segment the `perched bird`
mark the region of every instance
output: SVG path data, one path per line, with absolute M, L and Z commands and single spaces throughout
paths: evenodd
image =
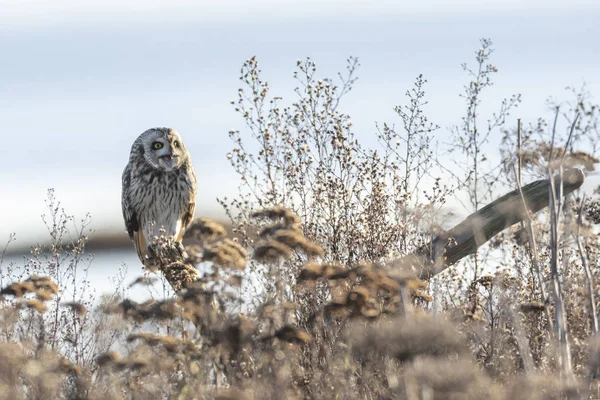
M 189 154 L 178 132 L 172 128 L 160 127 L 147 130 L 136 139 L 132 146 L 129 159 L 122 176 L 122 209 L 127 231 L 134 244 L 140 259 L 145 266 L 151 266 L 149 247 L 153 242 L 155 237 L 165 236 L 182 250 L 181 241 L 185 230 L 191 223 L 194 215 L 197 183 Z

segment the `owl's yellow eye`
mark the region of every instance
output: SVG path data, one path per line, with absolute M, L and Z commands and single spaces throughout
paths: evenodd
M 163 147 L 163 143 L 159 142 L 155 142 L 152 144 L 152 148 L 156 150 L 161 149 Z

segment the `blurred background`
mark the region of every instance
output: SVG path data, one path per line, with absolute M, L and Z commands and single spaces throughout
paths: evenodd
M 512 116 L 530 122 L 549 113 L 546 98 L 568 98 L 565 87 L 586 85 L 591 94 L 600 92 L 599 2 L 592 0 L 464 0 L 460 1 L 348 0 L 262 0 L 140 1 L 2 0 L 0 16 L 0 119 L 2 123 L 0 169 L 0 243 L 7 242 L 11 233 L 16 234 L 4 264 L 22 262 L 22 256 L 34 242 L 46 242 L 48 234 L 40 216 L 48 211 L 44 202 L 48 188 L 54 188 L 57 199 L 76 222 L 90 212 L 92 238 L 105 238 L 120 251 L 97 247 L 89 273 L 109 288 L 108 272 L 125 263 L 134 277 L 142 268 L 125 233 L 120 206 L 121 177 L 133 140 L 149 127 L 170 126 L 180 131 L 190 152 L 201 187 L 196 214 L 225 220 L 216 198 L 235 195 L 238 181 L 225 155 L 232 148 L 227 133 L 230 129 L 243 129 L 243 119 L 235 113 L 230 101 L 236 98 L 240 68 L 245 59 L 256 55 L 273 94 L 292 102 L 296 60 L 309 56 L 316 61 L 320 77 L 333 77 L 345 68 L 348 55 L 360 58 L 359 80 L 340 108 L 352 116 L 356 134 L 363 143 L 375 142 L 375 122 L 397 122 L 393 107 L 405 102 L 404 94 L 421 72 L 427 80 L 428 117 L 442 128 L 437 135 L 442 141 L 452 125 L 459 124 L 464 102 L 459 97 L 467 78 L 460 63 L 472 63 L 481 37 L 492 38 L 496 50 L 491 59 L 499 70 L 494 87 L 485 95 L 491 97 L 482 113 L 493 112 L 503 98 L 521 92 L 523 102 Z

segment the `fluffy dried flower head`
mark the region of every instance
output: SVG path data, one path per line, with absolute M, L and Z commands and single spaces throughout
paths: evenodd
M 283 244 L 294 250 L 302 251 L 311 257 L 315 256 L 319 256 L 323 254 L 323 250 L 318 246 L 308 241 L 299 231 L 291 230 L 280 231 L 273 236 L 272 240 Z
M 163 269 L 170 264 L 184 261 L 187 257 L 185 250 L 179 242 L 173 240 L 166 236 L 162 235 L 154 238 L 152 242 L 148 247 L 148 259 L 145 264 L 146 268 L 153 272 L 156 272 Z
M 36 275 L 32 275 L 24 282 L 31 282 L 37 290 L 45 290 L 50 292 L 56 295 L 59 293 L 58 285 L 52 281 L 50 277 L 46 276 L 41 277 Z
M 236 241 L 229 239 L 225 239 L 216 243 L 205 249 L 203 256 L 204 261 L 209 261 L 226 268 L 244 269 L 246 266 L 248 255 L 247 251 Z
M 189 226 L 184 235 L 184 239 L 191 239 L 203 242 L 220 240 L 226 236 L 226 231 L 224 227 L 209 218 L 203 217 L 194 220 L 190 226 Z
M 448 323 L 432 320 L 428 317 L 423 316 L 419 318 L 407 319 L 398 317 L 376 323 L 372 323 L 365 326 L 356 325 L 350 330 L 349 339 L 356 354 L 364 356 L 374 353 L 391 356 L 399 360 L 409 360 L 421 355 L 439 356 L 451 353 L 462 353 L 465 348 L 453 326 Z
M 140 276 L 130 284 L 129 285 L 128 287 L 131 288 L 137 285 L 147 286 L 151 286 L 153 284 L 157 281 L 157 278 L 155 278 L 147 276 Z
M 526 376 L 520 376 L 513 380 L 512 384 L 507 391 L 505 398 L 515 400 L 539 400 L 552 399 L 575 398 L 581 398 L 582 387 L 576 382 L 569 382 L 565 379 L 549 374 L 529 374 Z
M 178 292 L 190 285 L 198 279 L 198 273 L 194 266 L 181 261 L 178 261 L 161 268 L 161 270 L 169 283 L 175 292 Z
M 324 269 L 323 265 L 311 262 L 304 265 L 298 277 L 299 282 L 310 280 L 316 280 L 322 277 Z
M 116 305 L 110 306 L 106 308 L 106 312 L 111 313 L 120 313 L 126 318 L 131 318 L 136 321 L 140 322 L 153 319 L 158 320 L 170 320 L 178 317 L 181 313 L 181 309 L 178 303 L 175 299 L 170 299 L 162 301 L 154 301 L 150 300 L 141 304 L 129 299 L 126 299 Z
M 229 389 L 221 390 L 214 396 L 215 400 L 246 400 L 250 398 L 244 394 L 244 392 L 236 388 L 227 388 Z
M 255 212 L 251 214 L 251 217 L 256 218 L 266 218 L 270 219 L 276 223 L 281 218 L 286 226 L 294 226 L 300 223 L 298 216 L 295 213 L 288 209 L 279 205 L 274 207 Z
M 141 340 L 147 344 L 152 347 L 159 345 L 161 346 L 170 353 L 174 353 L 185 343 L 178 339 L 172 336 L 158 335 L 153 334 L 149 333 L 141 333 L 137 334 L 128 335 L 127 340 L 128 342 L 132 342 L 137 340 Z
M 298 343 L 305 344 L 311 341 L 312 339 L 311 335 L 307 332 L 297 327 L 286 325 L 275 332 L 274 336 L 280 340 L 293 343 Z
M 13 296 L 19 298 L 23 297 L 26 294 L 35 292 L 36 290 L 35 286 L 30 282 L 14 282 L 1 290 L 0 295 L 8 295 Z
M 271 236 L 275 234 L 280 231 L 291 231 L 300 232 L 300 228 L 296 225 L 288 225 L 280 223 L 275 223 L 275 224 L 264 227 L 259 233 L 259 237 L 264 238 Z
M 485 375 L 473 361 L 469 359 L 448 359 L 442 360 L 428 357 L 414 362 L 406 372 L 405 377 L 405 381 L 415 383 L 423 390 L 427 389 L 431 390 L 431 398 L 436 399 L 502 399 L 502 392 L 496 387 L 491 379 Z
M 108 365 L 113 364 L 121 360 L 121 358 L 120 354 L 114 351 L 109 351 L 111 352 L 106 352 L 101 354 L 97 357 L 96 362 L 100 367 Z
M 83 315 L 87 313 L 87 308 L 83 304 L 76 302 L 66 302 L 68 303 L 63 303 L 62 305 L 69 308 L 74 312 L 79 315 Z
M 58 362 L 57 366 L 56 367 L 56 372 L 58 372 L 62 374 L 73 374 L 77 376 L 79 376 L 83 373 L 80 367 L 74 364 L 65 358 L 61 358 Z
M 30 299 L 20 303 L 20 306 L 37 311 L 41 313 L 47 312 L 48 308 L 43 302 L 38 299 Z
M 598 199 L 594 199 L 594 200 L 586 202 L 584 208 L 585 218 L 594 224 L 600 224 L 600 202 Z M 598 189 L 595 190 L 598 191 Z
M 283 258 L 289 257 L 292 253 L 292 249 L 288 246 L 282 243 L 275 241 L 270 241 L 256 248 L 253 254 L 253 258 L 259 262 L 268 263 L 275 263 L 279 261 Z

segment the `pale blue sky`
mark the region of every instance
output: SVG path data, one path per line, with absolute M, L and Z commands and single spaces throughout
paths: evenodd
M 546 97 L 564 98 L 564 86 L 581 84 L 585 79 L 592 94 L 600 93 L 598 70 L 600 63 L 599 1 L 485 1 L 481 0 L 445 1 L 277 1 L 183 0 L 89 1 L 56 0 L 52 1 L 2 0 L 0 16 L 0 119 L 3 127 L 0 166 L 0 242 L 16 231 L 20 246 L 45 238 L 40 216 L 44 211 L 45 189 L 53 187 L 68 212 L 80 216 L 91 211 L 94 230 L 123 230 L 120 203 L 121 175 L 132 141 L 147 128 L 166 125 L 179 129 L 190 151 L 202 189 L 197 212 L 212 215 L 220 210 L 214 198 L 234 194 L 237 183 L 225 157 L 230 148 L 227 131 L 244 126 L 228 101 L 236 97 L 239 69 L 244 60 L 256 54 L 274 93 L 293 100 L 293 71 L 296 60 L 311 56 L 324 76 L 333 76 L 345 67 L 345 59 L 352 54 L 360 58 L 359 82 L 340 107 L 351 114 L 359 140 L 372 142 L 376 122 L 395 122 L 393 107 L 404 102 L 403 94 L 420 72 L 428 79 L 429 119 L 442 126 L 442 138 L 448 126 L 459 123 L 463 104 L 458 97 L 466 77 L 459 64 L 471 60 L 481 37 L 492 38 L 496 51 L 492 60 L 498 67 L 497 83 L 487 96 L 497 104 L 503 97 L 522 92 L 523 104 L 513 116 L 531 120 L 544 113 Z

